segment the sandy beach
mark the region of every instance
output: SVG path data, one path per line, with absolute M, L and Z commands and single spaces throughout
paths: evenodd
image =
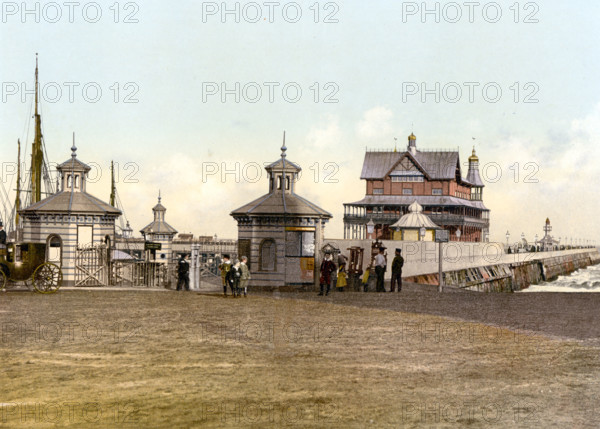
M 0 408 L 3 426 L 10 427 L 151 427 L 162 428 L 185 427 L 262 427 L 366 428 L 430 427 L 449 428 L 476 427 L 597 427 L 600 423 L 596 399 L 600 394 L 600 347 L 594 346 L 593 337 L 597 320 L 592 293 L 580 298 L 574 295 L 443 293 L 407 286 L 401 294 L 335 293 L 319 298 L 316 293 L 255 295 L 236 299 L 195 292 L 153 291 L 65 290 L 49 297 L 25 292 L 4 292 L 0 298 L 2 383 L 4 395 Z M 514 330 L 498 327 L 513 324 Z
M 502 327 L 525 332 L 529 331 L 557 338 L 577 340 L 592 345 L 600 345 L 600 293 L 485 293 L 466 291 L 454 288 L 445 288 L 442 294 L 437 293 L 437 287 L 404 282 L 401 293 L 382 293 L 340 292 L 332 291 L 328 297 L 321 297 L 314 293 L 302 293 L 280 292 L 276 296 L 288 298 L 329 302 L 334 304 L 383 309 L 402 312 L 437 315 Z

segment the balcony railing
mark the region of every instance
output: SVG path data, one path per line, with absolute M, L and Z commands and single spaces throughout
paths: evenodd
M 454 226 L 475 225 L 481 227 L 489 227 L 489 219 L 484 219 L 461 215 L 455 214 L 426 214 L 435 224 L 442 226 L 446 226 L 450 225 Z M 358 215 L 344 215 L 344 223 L 355 224 L 365 224 L 372 219 L 375 224 L 387 224 L 389 225 L 395 223 L 402 215 L 387 213 L 372 213 L 374 214 Z

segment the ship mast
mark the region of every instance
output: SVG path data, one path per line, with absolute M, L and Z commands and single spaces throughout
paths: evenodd
M 18 153 L 17 176 L 16 190 L 15 207 L 15 230 L 18 230 L 19 226 L 19 212 L 21 205 L 20 195 L 21 193 L 20 183 L 21 181 L 21 166 L 20 162 L 21 154 L 21 146 L 20 139 L 18 139 Z
M 116 204 L 115 197 L 115 193 L 116 195 L 115 189 L 114 168 L 114 163 L 115 162 L 111 161 L 111 185 L 110 204 L 111 206 L 116 207 L 115 202 Z
M 41 188 L 43 161 L 42 137 L 41 124 L 41 117 L 38 111 L 39 97 L 38 65 L 37 52 L 36 55 L 35 84 L 35 135 L 32 147 L 31 182 L 31 205 L 41 200 Z

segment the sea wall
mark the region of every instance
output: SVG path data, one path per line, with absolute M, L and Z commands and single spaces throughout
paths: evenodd
M 511 292 L 523 290 L 531 285 L 553 280 L 562 275 L 567 275 L 578 269 L 600 263 L 600 255 L 596 249 L 582 249 L 571 254 L 549 257 L 544 257 L 544 253 L 538 253 L 535 258 L 521 262 L 510 263 L 468 268 L 448 272 L 444 272 L 444 285 L 456 287 L 474 291 L 487 292 Z M 438 284 L 438 274 L 433 274 L 410 277 L 405 280 L 423 284 Z
M 442 252 L 442 265 L 445 285 L 483 292 L 508 292 L 522 290 L 533 284 L 537 284 L 545 280 L 554 280 L 557 276 L 568 274 L 580 268 L 600 263 L 600 254 L 596 248 L 578 249 L 559 251 L 506 254 L 502 243 L 481 243 L 452 242 L 443 244 Z M 390 241 L 382 241 L 388 252 L 388 265 L 390 267 L 395 248 L 400 248 L 405 261 L 402 277 L 407 281 L 424 284 L 438 285 L 439 253 L 439 244 L 431 242 Z M 371 240 L 347 240 L 325 239 L 324 243 L 330 243 L 340 249 L 344 255 L 349 255 L 349 247 L 357 246 L 365 249 L 363 269 L 369 264 Z M 392 275 L 389 268 L 386 273 L 386 280 Z

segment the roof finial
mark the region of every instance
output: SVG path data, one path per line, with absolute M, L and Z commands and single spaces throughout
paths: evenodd
M 72 151 L 72 155 L 71 155 L 73 159 L 76 158 L 77 155 L 76 154 L 77 148 L 75 144 L 75 132 L 73 132 L 73 144 L 71 149 Z
M 284 130 L 283 139 L 283 144 L 281 148 L 282 152 L 281 157 L 284 158 L 286 157 L 286 153 L 287 148 L 285 144 L 285 132 Z
M 158 202 L 160 205 L 161 201 L 161 192 L 159 188 Z

